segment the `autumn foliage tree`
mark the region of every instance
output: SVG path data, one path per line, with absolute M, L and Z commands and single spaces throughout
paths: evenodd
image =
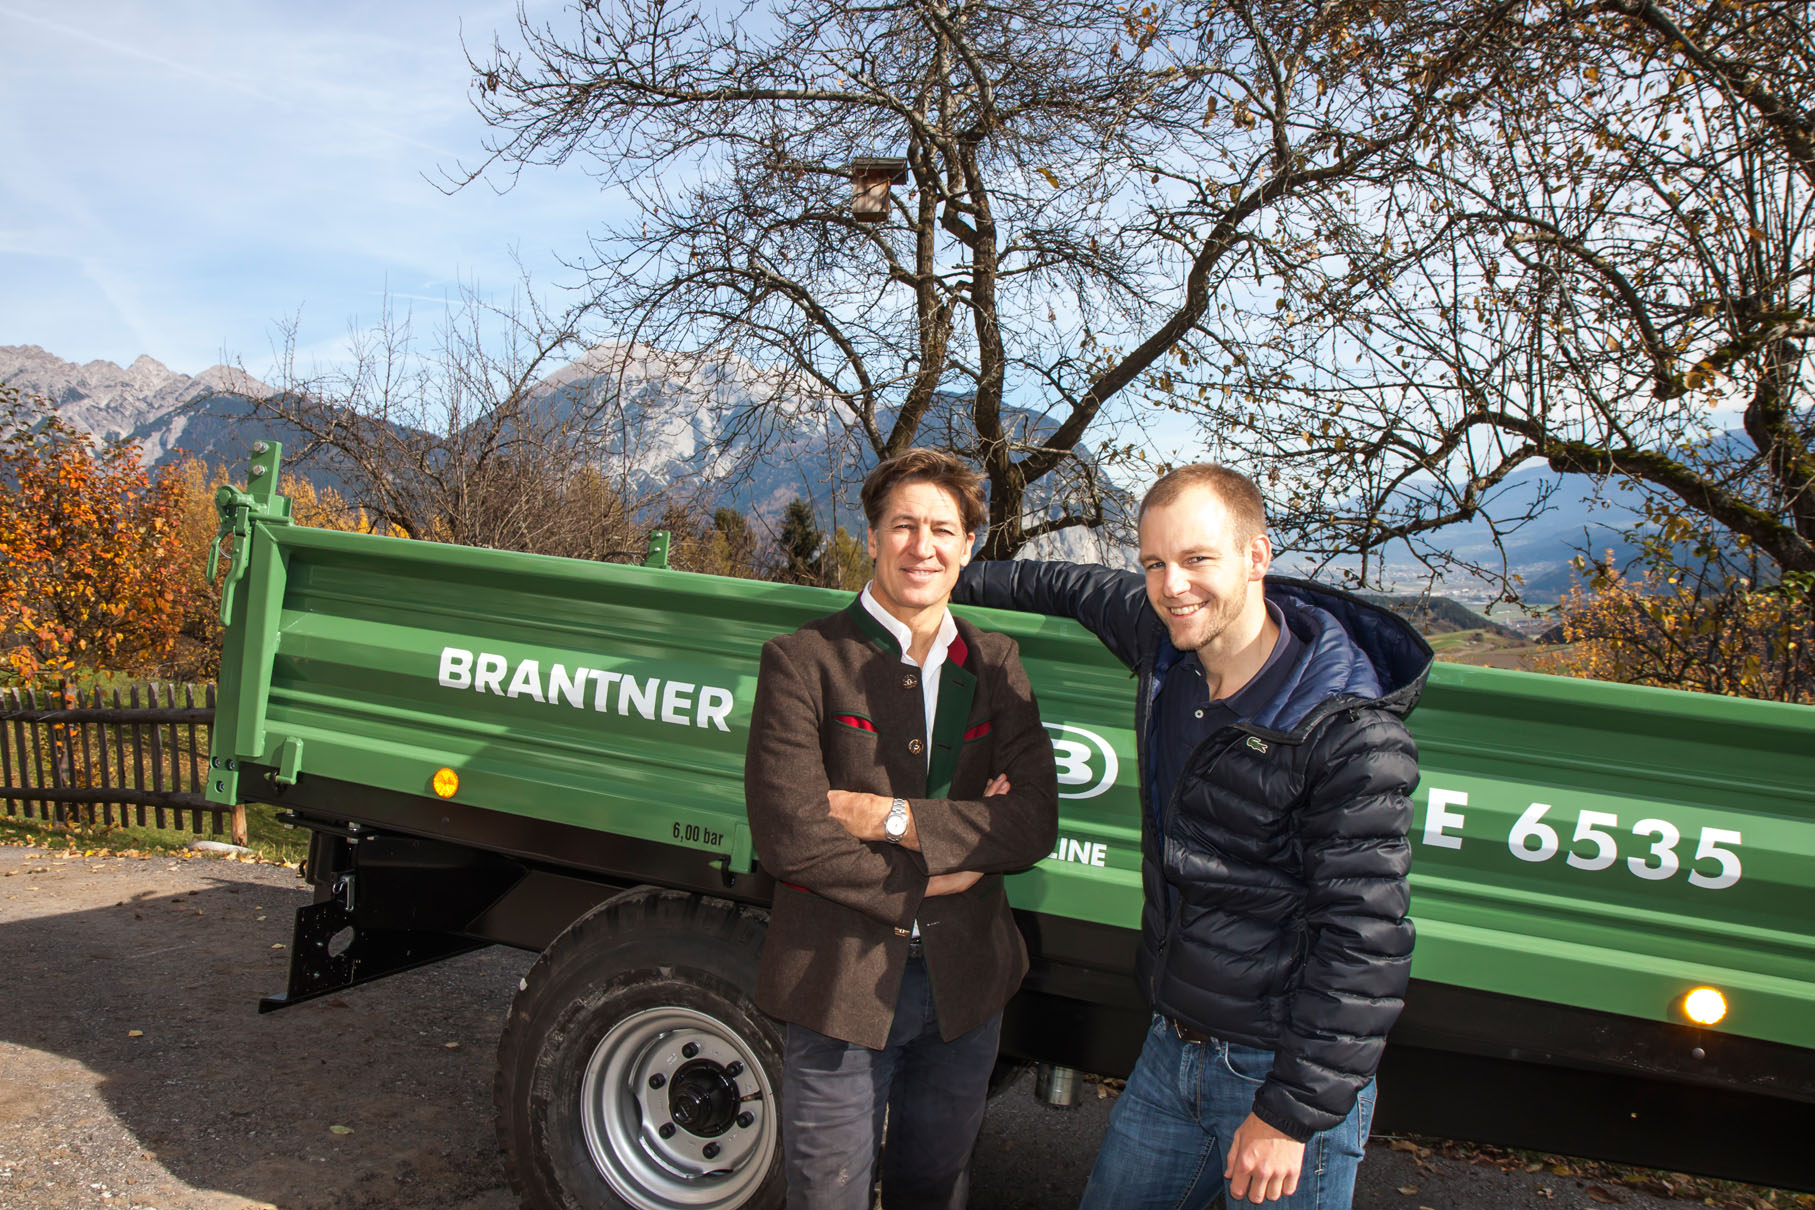
M 179 611 L 175 640 L 154 671 L 180 681 L 206 681 L 218 676 L 221 646 L 220 609 L 220 581 L 207 578 L 208 552 L 220 529 L 214 497 L 218 487 L 234 482 L 228 470 L 188 456 L 165 470 L 162 476 L 173 496 L 176 540 L 167 551 L 164 573 L 175 586 Z M 292 501 L 292 517 L 298 525 L 372 533 L 374 526 L 368 513 L 344 499 L 337 491 L 286 472 L 278 490 Z
M 0 383 L 0 639 L 5 677 L 22 683 L 49 683 L 86 667 L 136 671 L 159 663 L 174 647 L 188 601 L 185 584 L 167 573 L 181 551 L 180 490 L 174 477 L 148 474 L 132 441 L 96 444 L 55 415 L 49 401 Z
M 1815 627 L 1810 614 L 1811 576 L 1793 572 L 1782 583 L 1760 587 L 1742 579 L 1722 577 L 1712 583 L 1681 568 L 1653 564 L 1628 573 L 1604 560 L 1584 564 L 1587 582 L 1572 589 L 1561 604 L 1562 637 L 1570 646 L 1547 660 L 1542 670 L 1589 678 L 1694 690 L 1726 695 L 1815 704 Z
M 1575 676 L 1790 702 L 1815 703 L 1815 573 L 1781 570 L 1745 538 L 1723 532 L 1654 500 L 1647 505 L 1642 525 L 1626 535 L 1640 553 L 1626 567 L 1609 553 L 1576 559 L 1577 583 L 1563 599 L 1557 614 L 1566 648 L 1544 660 L 1541 670 Z

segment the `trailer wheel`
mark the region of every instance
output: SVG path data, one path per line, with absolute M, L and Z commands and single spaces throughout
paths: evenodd
M 602 905 L 571 926 L 546 949 L 520 984 L 501 1041 L 495 1092 L 499 1134 L 514 1187 L 532 1210 L 590 1210 L 600 1206 L 652 1210 L 722 1210 L 779 1207 L 785 1196 L 778 1109 L 782 1040 L 778 1026 L 756 1008 L 752 998 L 765 915 L 727 902 L 674 891 L 636 891 Z

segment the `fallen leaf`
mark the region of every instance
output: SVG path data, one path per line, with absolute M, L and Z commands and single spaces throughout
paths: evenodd
M 133 1029 L 128 1031 L 128 1037 L 135 1038 L 144 1036 L 142 1030 Z
M 353 1129 L 344 1125 L 335 1124 L 329 1127 L 330 1132 L 339 1135 L 349 1135 L 353 1133 Z
M 1403 1195 L 1408 1196 L 1415 1195 L 1419 1190 L 1419 1186 L 1413 1185 L 1405 1185 L 1398 1187 L 1397 1192 Z
M 443 1044 L 445 1049 L 452 1050 L 456 1050 L 460 1048 L 460 1043 L 454 1041 L 450 1041 Z
M 1590 1185 L 1585 1188 L 1586 1194 L 1597 1203 L 1610 1204 L 1622 1203 L 1625 1199 L 1598 1185 Z
M 281 950 L 287 948 L 285 944 L 281 943 L 274 943 L 271 947 L 272 949 Z

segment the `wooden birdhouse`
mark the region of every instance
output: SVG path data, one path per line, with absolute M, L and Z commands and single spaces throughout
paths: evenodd
M 881 222 L 887 217 L 890 185 L 905 184 L 908 178 L 907 161 L 902 158 L 858 158 L 851 161 L 849 168 L 852 184 L 852 214 L 858 222 Z

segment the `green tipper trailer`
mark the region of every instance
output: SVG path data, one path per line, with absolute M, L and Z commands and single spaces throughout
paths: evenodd
M 221 489 L 222 528 L 232 547 L 222 611 L 227 625 L 210 782 L 214 802 L 271 801 L 313 834 L 306 870 L 316 901 L 298 912 L 288 989 L 262 1006 L 275 1009 L 492 943 L 538 951 L 503 1031 L 497 1089 L 500 1136 L 513 1179 L 531 1206 L 733 1207 L 780 1204 L 775 1114 L 780 1035 L 749 999 L 773 883 L 754 860 L 742 799 L 742 758 L 761 643 L 849 600 L 829 591 L 301 528 L 276 490 L 279 447 L 258 446 L 249 492 Z M 1413 830 L 1414 981 L 1384 1066 L 1376 1125 L 1815 1188 L 1815 727 L 1812 709 L 1439 664 L 1412 723 L 1424 759 Z M 1004 1024 L 1004 1056 L 1064 1069 L 1125 1074 L 1148 1020 L 1131 975 L 1140 897 L 1130 678 L 1081 627 L 1058 619 L 975 609 L 968 616 L 1018 639 L 1053 740 L 1062 790 L 1060 839 L 1052 856 L 1008 882 L 1033 967 Z M 1698 1025 L 1711 993 L 1725 1015 Z

